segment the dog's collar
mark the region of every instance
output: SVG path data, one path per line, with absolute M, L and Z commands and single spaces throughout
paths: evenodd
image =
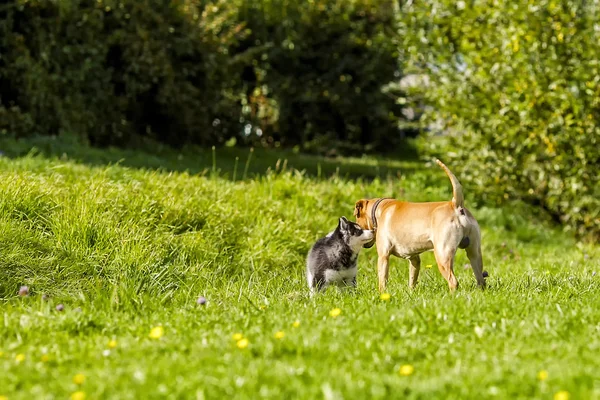
M 373 230 L 374 231 L 378 230 L 377 229 L 377 225 L 376 212 L 377 208 L 382 201 L 389 199 L 390 198 L 379 198 L 375 203 L 372 208 L 371 217 L 371 219 Z

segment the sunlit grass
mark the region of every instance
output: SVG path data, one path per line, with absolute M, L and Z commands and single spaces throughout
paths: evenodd
M 189 160 L 178 167 L 180 154 L 167 151 L 158 155 L 114 151 L 103 160 L 101 151 L 75 147 L 63 158 L 58 152 L 26 157 L 27 151 L 4 149 L 12 158 L 0 158 L 0 377 L 0 395 L 9 398 L 419 398 L 600 398 L 598 382 L 598 272 L 600 253 L 597 246 L 582 244 L 542 222 L 519 203 L 500 210 L 480 205 L 472 209 L 483 227 L 484 268 L 490 272 L 488 291 L 478 291 L 464 252 L 458 253 L 455 270 L 462 287 L 455 295 L 450 294 L 431 254 L 424 254 L 418 288 L 409 291 L 407 262 L 393 258 L 388 293 L 381 295 L 376 290 L 376 249 L 361 252 L 357 291 L 348 293 L 332 290 L 310 299 L 303 275 L 305 256 L 313 241 L 332 229 L 340 215 L 351 217 L 355 200 L 367 196 L 394 196 L 417 200 L 449 199 L 451 189 L 441 170 L 423 161 L 390 161 L 388 172 L 373 175 L 374 158 L 332 161 L 332 168 L 319 174 L 291 169 L 300 160 L 321 161 L 290 153 L 254 153 L 253 163 L 264 154 L 260 167 L 252 164 L 246 180 L 233 179 L 234 159 L 243 169 L 248 150 L 216 150 L 216 171 L 212 171 L 212 151 L 206 150 L 206 160 Z M 338 173 L 351 164 L 353 173 Z M 469 207 L 469 187 L 464 188 Z M 142 169 L 144 158 L 152 161 Z

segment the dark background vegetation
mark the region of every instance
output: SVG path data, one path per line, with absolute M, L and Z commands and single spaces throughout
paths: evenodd
M 600 114 L 600 33 L 595 26 L 600 9 L 590 1 L 435 1 L 309 0 L 305 1 L 263 0 L 114 0 L 75 0 L 71 1 L 15 0 L 0 4 L 0 132 L 5 138 L 16 139 L 44 135 L 61 136 L 91 146 L 152 147 L 154 142 L 174 146 L 249 145 L 265 147 L 288 147 L 326 155 L 382 153 L 407 147 L 404 138 L 422 134 L 422 151 L 443 156 L 479 201 L 498 203 L 518 199 L 537 205 L 574 233 L 597 240 L 600 234 L 600 135 L 597 125 Z

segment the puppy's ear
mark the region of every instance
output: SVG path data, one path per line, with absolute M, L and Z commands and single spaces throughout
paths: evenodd
M 360 218 L 362 215 L 364 211 L 364 208 L 366 204 L 366 200 L 360 200 L 355 203 L 354 216 L 356 218 Z
M 348 225 L 348 221 L 343 215 L 339 220 L 339 225 L 341 229 L 346 230 Z

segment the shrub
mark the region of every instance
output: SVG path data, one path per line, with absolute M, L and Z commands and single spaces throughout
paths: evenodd
M 347 150 L 363 150 L 366 145 L 380 149 L 398 141 L 401 136 L 397 122 L 402 119 L 401 106 L 381 88 L 398 77 L 399 69 L 396 9 L 394 1 L 345 0 L 296 2 L 273 2 L 246 0 L 240 14 L 252 33 L 244 43 L 247 47 L 257 43 L 266 48 L 253 60 L 253 68 L 248 74 L 249 89 L 246 116 L 254 117 L 267 141 L 280 141 L 290 144 L 304 144 L 304 149 L 319 149 L 334 146 Z
M 377 4 L 369 0 L 298 2 L 233 0 L 76 0 L 71 2 L 36 0 L 12 0 L 0 9 L 0 75 L 2 94 L 0 100 L 0 131 L 19 137 L 32 134 L 74 133 L 94 145 L 136 145 L 145 137 L 178 146 L 191 143 L 203 145 L 223 143 L 234 136 L 249 143 L 304 145 L 305 149 L 326 148 L 334 145 L 343 150 L 361 150 L 396 142 L 400 135 L 398 128 L 401 106 L 381 89 L 398 75 L 397 23 L 394 2 L 389 0 Z
M 599 34 L 595 27 L 598 10 L 592 3 L 567 1 L 515 2 L 503 0 L 494 2 L 478 1 L 474 2 L 439 0 L 428 2 L 415 2 L 405 7 L 404 29 L 416 35 L 406 35 L 405 46 L 413 56 L 412 69 L 428 76 L 431 84 L 423 86 L 425 99 L 436 110 L 428 116 L 444 121 L 445 129 L 452 135 L 452 151 L 443 155 L 448 163 L 461 168 L 461 178 L 477 186 L 483 200 L 500 202 L 513 198 L 520 198 L 544 208 L 569 229 L 596 239 L 600 238 L 600 185 L 598 180 L 600 165 L 600 93 Z
M 75 133 L 96 145 L 129 144 L 137 137 L 149 137 L 173 144 L 218 142 L 228 131 L 237 129 L 236 98 L 232 86 L 233 78 L 228 67 L 228 50 L 242 34 L 242 27 L 234 16 L 238 9 L 225 0 L 205 1 L 116 0 L 57 2 L 40 0 L 16 1 L 8 2 L 0 13 L 0 76 L 2 83 L 0 113 L 8 117 L 0 119 L 0 129 L 13 135 Z

